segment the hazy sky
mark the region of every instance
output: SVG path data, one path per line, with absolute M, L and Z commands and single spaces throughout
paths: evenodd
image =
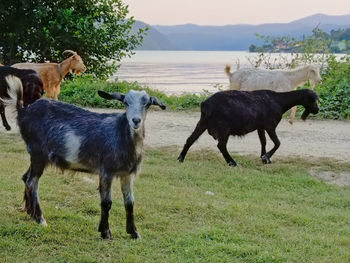
M 123 2 L 129 5 L 130 15 L 134 16 L 136 20 L 140 20 L 152 25 L 169 25 L 189 23 L 193 23 L 203 25 L 214 25 L 237 24 L 241 23 L 254 24 L 277 22 L 288 22 L 317 13 L 322 13 L 332 15 L 341 15 L 350 14 L 350 0 L 242 0 L 238 1 L 234 0 L 123 0 Z

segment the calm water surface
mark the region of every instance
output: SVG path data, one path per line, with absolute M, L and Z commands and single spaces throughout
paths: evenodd
M 122 61 L 121 66 L 117 73 L 111 79 L 118 78 L 119 80 L 136 81 L 151 88 L 159 90 L 169 94 L 194 93 L 200 93 L 204 91 L 216 92 L 220 89 L 227 89 L 229 84 L 228 78 L 224 72 L 224 68 L 226 64 L 231 64 L 231 71 L 235 71 L 239 62 L 240 68 L 253 66 L 249 62 L 249 58 L 253 58 L 257 59 L 257 53 L 251 53 L 244 51 L 138 51 L 131 58 L 127 58 Z M 285 59 L 289 60 L 292 55 L 288 53 L 271 53 L 268 60 L 269 63 L 280 62 L 284 65 Z M 336 54 L 337 59 L 344 55 L 342 54 Z
M 135 81 L 154 89 L 160 90 L 169 94 L 194 93 L 199 93 L 205 90 L 212 92 L 216 92 L 220 88 L 224 89 L 228 88 L 228 79 L 224 72 L 224 67 L 228 62 L 235 71 L 236 61 L 240 62 L 241 67 L 249 65 L 247 58 L 256 55 L 248 52 L 236 51 L 138 51 L 130 58 L 123 60 L 120 68 L 114 77 L 120 80 Z

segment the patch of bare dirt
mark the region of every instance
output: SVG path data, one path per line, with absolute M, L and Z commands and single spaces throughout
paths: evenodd
M 326 157 L 345 162 L 350 162 L 350 121 L 338 121 L 328 120 L 324 121 L 316 120 L 309 120 L 305 121 L 297 120 L 291 126 L 286 119 L 283 119 L 277 128 L 277 134 L 282 144 L 275 154 L 277 156 L 297 156 L 305 158 L 312 157 Z M 193 131 L 199 119 L 200 114 L 196 112 L 185 113 L 153 111 L 148 114 L 146 124 L 146 143 L 152 146 L 165 146 L 170 145 L 177 146 L 180 151 L 187 138 Z M 256 132 L 253 132 L 243 137 L 230 137 L 228 144 L 228 148 L 231 153 L 244 155 L 249 154 L 260 155 L 260 142 Z M 216 142 L 206 131 L 192 147 L 195 149 L 202 149 L 204 148 L 217 149 Z M 268 137 L 267 148 L 274 146 Z
M 313 168 L 310 172 L 310 175 L 320 180 L 330 184 L 333 184 L 341 186 L 350 186 L 350 172 L 345 171 L 341 172 L 327 171 L 321 171 L 313 170 Z
M 277 129 L 277 134 L 281 142 L 281 146 L 277 151 L 274 156 L 296 156 L 304 158 L 316 157 L 317 158 L 325 157 L 334 159 L 335 161 L 350 162 L 350 121 L 318 120 L 308 120 L 306 121 L 296 120 L 292 126 L 283 118 Z M 200 117 L 200 112 L 172 112 L 157 110 L 151 110 L 148 114 L 146 122 L 146 135 L 145 144 L 152 147 L 167 146 L 174 146 L 181 150 L 187 138 L 193 131 Z M 233 155 L 241 155 L 254 154 L 258 157 L 260 153 L 260 142 L 255 131 L 241 138 L 237 137 L 230 137 L 228 144 L 228 150 Z M 350 186 L 350 172 L 346 171 L 337 173 L 332 171 L 320 172 L 316 170 L 311 170 L 310 174 L 315 177 L 328 183 Z M 209 149 L 213 149 L 217 150 L 216 142 L 206 131 L 191 148 L 191 150 Z M 7 112 L 8 120 L 13 129 L 10 133 L 19 133 L 15 120 L 15 110 L 8 107 Z M 93 111 L 102 112 L 112 112 L 116 110 L 104 109 L 92 109 Z M 271 140 L 267 139 L 267 149 L 273 148 Z M 0 125 L 0 133 L 7 133 L 4 128 Z
M 305 120 L 307 121 L 296 120 L 294 124 L 290 125 L 286 119 L 283 119 L 277 128 L 277 134 L 282 144 L 275 154 L 275 156 L 298 156 L 303 158 L 314 157 L 326 157 L 345 162 L 350 162 L 350 121 L 320 120 Z M 187 138 L 193 131 L 200 117 L 200 112 L 172 112 L 157 110 L 151 110 L 148 114 L 146 122 L 146 137 L 145 141 L 146 145 L 154 147 L 163 146 L 175 146 L 181 149 Z M 253 132 L 243 137 L 230 137 L 228 144 L 228 149 L 233 155 L 260 154 L 260 143 L 256 132 Z M 217 149 L 216 145 L 217 143 L 206 131 L 190 149 Z M 18 133 L 18 129 L 15 119 L 15 112 L 13 108 L 7 107 L 6 110 L 7 118 L 12 128 L 11 133 Z M 93 111 L 102 112 L 112 112 L 115 110 L 105 109 L 92 109 Z M 272 144 L 271 140 L 267 137 L 267 149 L 271 148 Z M 0 123 L 0 133 L 8 133 Z

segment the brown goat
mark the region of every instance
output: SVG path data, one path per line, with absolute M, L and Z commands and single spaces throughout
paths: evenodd
M 74 70 L 76 74 L 80 74 L 81 72 L 85 72 L 86 68 L 80 56 L 76 52 L 69 50 L 67 50 L 62 53 L 63 55 L 67 54 L 72 55 L 60 63 L 18 63 L 11 66 L 21 69 L 31 69 L 36 71 L 40 76 L 43 82 L 44 86 L 43 86 L 45 93 L 46 97 L 51 98 L 57 100 L 60 92 L 60 84 L 62 80 L 68 72 L 72 73 Z

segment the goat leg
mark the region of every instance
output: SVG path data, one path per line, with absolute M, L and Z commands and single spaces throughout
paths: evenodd
M 202 117 L 197 124 L 196 128 L 195 129 L 191 135 L 190 135 L 186 141 L 186 143 L 183 148 L 180 154 L 177 159 L 178 161 L 182 163 L 184 160 L 187 153 L 189 149 L 192 145 L 203 133 L 207 128 L 203 121 L 202 122 Z
M 27 188 L 25 185 L 24 198 L 25 199 L 23 199 L 25 203 L 24 205 L 21 209 L 22 212 L 26 212 L 28 210 L 27 205 L 29 204 L 29 200 L 27 203 L 28 197 Z M 30 166 L 28 169 L 22 177 L 23 182 L 26 183 L 27 180 L 30 173 L 30 168 L 31 170 Z
M 229 166 L 237 166 L 237 164 L 229 154 L 227 150 L 226 144 L 227 146 L 228 137 L 224 137 L 226 138 L 219 138 L 219 142 L 218 142 L 217 146 L 225 159 Z
M 44 226 L 48 226 L 43 216 L 42 211 L 40 207 L 38 191 L 38 183 L 41 175 L 44 169 L 44 165 L 39 162 L 33 161 L 32 160 L 30 168 L 27 171 L 22 178 L 25 182 L 25 193 L 24 191 L 25 208 L 26 212 L 39 224 Z
M 293 106 L 295 107 L 292 107 L 290 114 L 289 120 L 287 121 L 291 124 L 293 124 L 297 109 L 297 106 Z
M 2 105 L 0 105 L 0 113 L 2 120 L 3 125 L 5 128 L 5 129 L 9 131 L 10 129 L 11 131 L 11 127 L 8 123 L 5 115 L 5 107 Z
M 260 157 L 262 158 L 266 153 L 266 140 L 265 131 L 260 129 L 258 129 L 258 134 L 261 144 L 261 153 Z
M 268 152 L 261 157 L 262 158 L 262 162 L 265 164 L 271 163 L 271 161 L 270 159 L 272 156 L 276 151 L 279 147 L 280 146 L 280 142 L 276 134 L 275 130 L 269 130 L 271 131 L 267 131 L 267 132 L 269 136 L 273 142 L 274 143 L 274 147 Z
M 140 236 L 135 225 L 134 220 L 133 207 L 134 207 L 133 186 L 133 182 L 134 176 L 135 175 L 131 174 L 130 175 L 124 176 L 121 177 L 121 189 L 123 194 L 125 210 L 126 212 L 126 232 L 130 235 L 132 239 L 136 239 L 141 237 Z
M 111 232 L 109 228 L 108 218 L 109 216 L 109 211 L 111 208 L 112 203 L 111 198 L 111 189 L 112 177 L 105 173 L 100 173 L 100 178 L 99 189 L 101 201 L 101 215 L 98 230 L 101 234 L 102 239 L 111 239 L 112 237 Z

